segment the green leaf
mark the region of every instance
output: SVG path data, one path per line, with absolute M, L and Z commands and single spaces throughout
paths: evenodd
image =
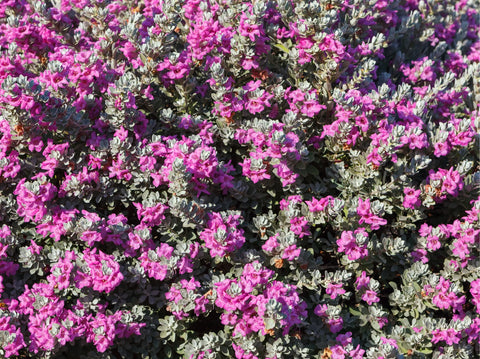
M 360 316 L 361 314 L 361 312 L 352 308 L 353 307 L 349 307 L 349 311 L 352 315 L 356 316 Z
M 264 323 L 265 327 L 267 330 L 275 328 L 275 320 L 271 318 L 266 318 L 265 320 L 264 318 Z
M 397 340 L 397 344 L 401 353 L 404 354 L 406 354 L 408 351 L 409 350 L 405 347 L 403 342 Z
M 430 354 L 434 351 L 432 349 L 424 348 L 426 349 L 416 350 L 416 351 L 423 354 Z
M 379 324 L 377 320 L 372 320 L 370 323 L 373 329 L 374 329 L 379 332 L 381 332 L 381 329 Z
M 412 308 L 410 311 L 414 318 L 417 319 L 419 318 L 419 312 L 416 308 Z
M 160 334 L 160 338 L 164 339 L 165 338 L 169 337 L 170 333 L 169 333 L 166 331 L 161 331 Z
M 266 191 L 270 196 L 275 197 L 276 197 L 276 192 L 273 190 L 266 190 Z
M 419 285 L 418 283 L 414 282 L 412 284 L 415 289 L 417 292 L 421 292 L 422 290 L 422 289 Z
M 282 51 L 288 54 L 289 53 L 289 49 L 284 45 L 281 43 L 277 43 L 273 45 Z

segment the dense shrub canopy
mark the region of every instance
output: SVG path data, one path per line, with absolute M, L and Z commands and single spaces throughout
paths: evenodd
M 248 1 L 226 0 L 2 0 L 0 10 L 0 356 L 51 358 L 335 358 L 472 358 L 480 354 L 480 166 L 480 3 L 475 0 L 381 0 Z

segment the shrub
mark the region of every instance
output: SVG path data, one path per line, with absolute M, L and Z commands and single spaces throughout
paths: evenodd
M 471 358 L 480 353 L 480 205 L 479 188 L 480 18 L 478 1 L 394 0 L 390 1 L 332 0 L 309 1 L 123 0 L 9 0 L 0 2 L 0 219 L 0 355 L 47 358 L 333 358 Z

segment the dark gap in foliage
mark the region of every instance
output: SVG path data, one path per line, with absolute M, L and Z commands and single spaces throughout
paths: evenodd
M 192 330 L 198 333 L 205 334 L 211 332 L 217 333 L 221 331 L 224 327 L 224 326 L 221 322 L 220 318 L 220 314 L 214 311 L 205 316 L 198 317 L 198 319 L 190 325 L 189 330 Z

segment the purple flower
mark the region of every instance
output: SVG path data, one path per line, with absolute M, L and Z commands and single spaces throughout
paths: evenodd
M 341 317 L 337 317 L 339 318 L 332 318 L 327 320 L 327 323 L 331 332 L 333 333 L 337 333 L 341 331 L 343 327 L 343 318 Z
M 327 315 L 326 313 L 328 309 L 328 306 L 325 304 L 318 304 L 314 309 L 314 313 L 318 316 L 323 317 L 327 317 Z
M 336 338 L 336 341 L 340 343 L 341 345 L 345 347 L 346 346 L 352 342 L 352 332 L 346 332 L 348 333 L 338 335 Z

